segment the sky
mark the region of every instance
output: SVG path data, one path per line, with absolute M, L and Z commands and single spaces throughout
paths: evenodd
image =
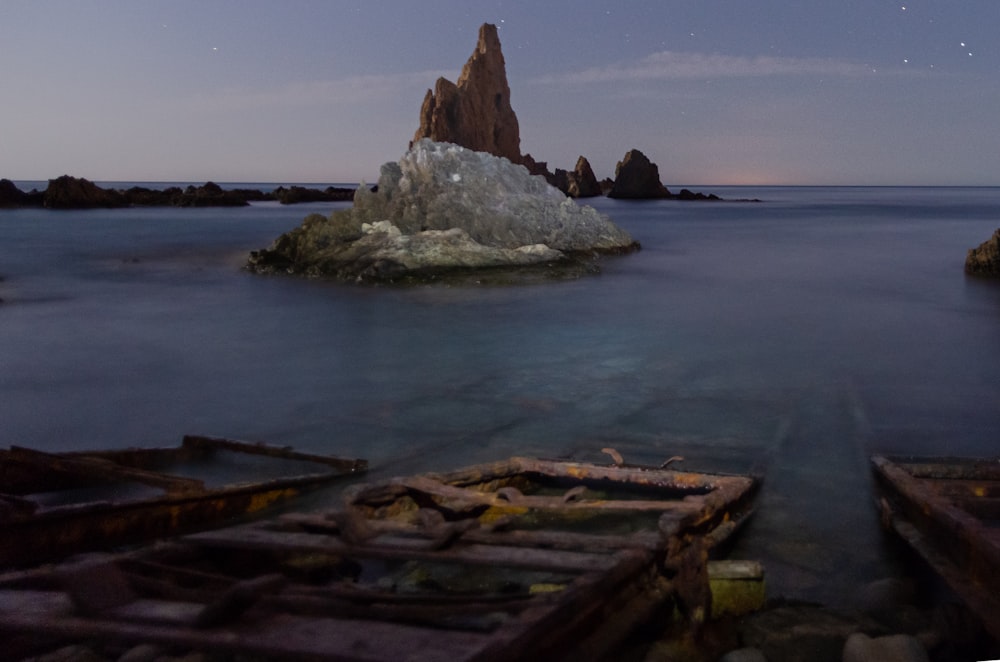
M 571 0 L 368 0 L 361 2 L 330 0 L 0 0 L 0 177 L 18 180 L 47 179 L 67 174 L 99 181 L 186 181 L 312 183 L 377 181 L 380 164 L 400 158 L 417 128 L 422 97 L 440 75 L 455 81 L 475 46 L 481 23 L 498 25 L 523 151 L 554 167 L 571 169 L 580 155 L 587 157 L 599 178 L 610 177 L 627 150 L 638 148 L 657 164 L 665 185 L 1000 185 L 1000 0 L 797 0 Z

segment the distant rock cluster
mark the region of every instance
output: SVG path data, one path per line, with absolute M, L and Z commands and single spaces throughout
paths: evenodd
M 512 107 L 504 60 L 496 26 L 484 23 L 480 29 L 476 47 L 463 69 L 456 84 L 439 77 L 433 90 L 427 90 L 420 112 L 420 124 L 410 145 L 423 138 L 457 144 L 472 150 L 490 153 L 526 167 L 531 174 L 543 176 L 547 181 L 568 196 L 578 198 L 595 197 L 607 193 L 612 197 L 627 199 L 655 199 L 718 200 L 718 196 L 693 193 L 684 189 L 680 194 L 673 194 L 661 183 L 657 166 L 636 149 L 629 151 L 618 165 L 614 181 L 602 186 L 597 180 L 587 159 L 581 155 L 572 171 L 559 169 L 551 173 L 546 162 L 537 161 L 529 154 L 521 154 L 518 119 Z
M 161 190 L 137 186 L 121 190 L 103 188 L 86 179 L 65 175 L 50 181 L 45 191 L 22 192 L 10 179 L 0 179 L 0 208 L 43 207 L 53 209 L 74 209 L 115 208 L 135 206 L 216 207 L 244 206 L 254 201 L 277 201 L 283 204 L 324 201 L 351 201 L 356 190 L 352 188 L 328 187 L 323 190 L 294 186 L 288 188 L 280 187 L 269 193 L 254 189 L 224 189 L 212 181 L 200 186 L 170 187 Z
M 359 188 L 352 208 L 337 211 L 328 217 L 312 213 L 299 227 L 280 236 L 269 248 L 251 253 L 247 268 L 260 273 L 287 273 L 369 283 L 462 280 L 522 282 L 524 278 L 560 278 L 595 271 L 595 255 L 629 252 L 639 247 L 631 236 L 593 208 L 581 206 L 510 160 L 452 144 L 419 139 L 399 161 L 383 164 L 376 189 Z
M 966 258 L 965 269 L 967 274 L 979 276 L 1000 277 L 1000 228 L 994 232 L 992 237 L 977 247 L 969 250 Z

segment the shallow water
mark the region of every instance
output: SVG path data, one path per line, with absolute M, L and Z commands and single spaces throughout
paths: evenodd
M 177 444 L 185 432 L 257 440 L 369 459 L 375 476 L 448 468 L 520 454 L 601 459 L 600 448 L 613 445 L 630 461 L 658 461 L 682 454 L 684 468 L 735 471 L 762 469 L 767 475 L 758 514 L 734 554 L 765 561 L 771 594 L 842 603 L 855 586 L 898 571 L 876 522 L 866 460 L 870 452 L 996 455 L 1000 449 L 1000 283 L 967 278 L 961 270 L 966 252 L 1000 228 L 1000 189 L 826 188 L 695 188 L 730 198 L 761 198 L 761 203 L 593 202 L 643 243 L 642 252 L 605 261 L 601 276 L 518 288 L 453 287 L 373 288 L 251 275 L 239 269 L 247 251 L 265 246 L 311 211 L 327 211 L 338 205 L 259 205 L 238 209 L 140 209 L 61 212 L 42 210 L 0 211 L 0 442 L 50 450 Z

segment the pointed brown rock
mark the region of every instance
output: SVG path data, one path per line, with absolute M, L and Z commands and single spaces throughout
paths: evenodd
M 456 84 L 439 77 L 433 91 L 428 90 L 421 109 L 421 122 L 412 142 L 427 138 L 436 141 L 454 143 L 472 150 L 486 152 L 508 159 L 515 163 L 521 163 L 519 128 L 518 121 L 510 103 L 510 91 L 506 76 L 505 65 L 496 26 L 484 23 L 480 28 L 477 46 L 464 67 Z
M 617 164 L 614 185 L 607 197 L 616 198 L 635 199 L 656 198 L 667 198 L 672 196 L 667 188 L 661 183 L 657 165 L 653 163 L 640 151 L 636 149 L 632 149 L 627 153 L 622 161 Z

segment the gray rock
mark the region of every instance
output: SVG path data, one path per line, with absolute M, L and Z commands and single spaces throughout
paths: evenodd
M 488 269 L 549 264 L 582 254 L 628 252 L 638 247 L 631 236 L 593 208 L 580 206 L 523 167 L 493 155 L 424 139 L 417 142 L 397 163 L 384 163 L 376 192 L 359 186 L 353 208 L 336 212 L 328 218 L 315 214 L 308 216 L 300 227 L 278 238 L 270 248 L 252 253 L 248 267 L 260 272 L 288 272 L 373 282 L 438 277 L 442 271 Z
M 908 635 L 896 635 L 874 638 L 862 633 L 853 633 L 847 640 L 844 647 L 842 662 L 929 662 L 929 657 L 923 647 L 917 639 Z

